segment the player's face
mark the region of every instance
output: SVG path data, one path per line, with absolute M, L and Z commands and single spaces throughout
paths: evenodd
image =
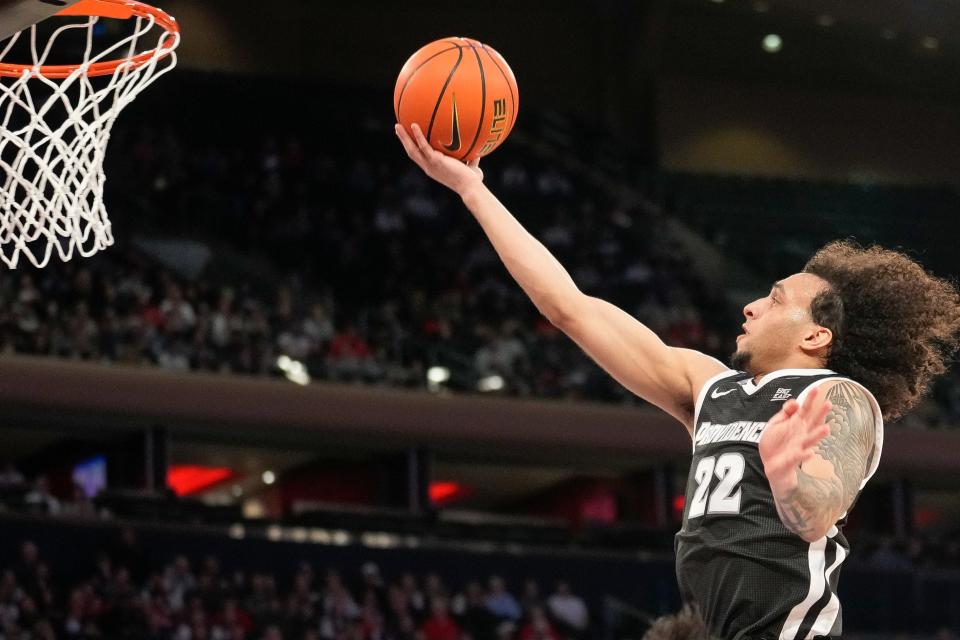
M 745 318 L 742 334 L 737 337 L 737 348 L 732 360 L 733 367 L 757 374 L 780 369 L 794 355 L 800 352 L 800 346 L 803 340 L 815 326 L 810 309 L 812 299 L 827 285 L 822 279 L 812 274 L 800 273 L 774 283 L 768 295 L 750 303 L 743 310 Z

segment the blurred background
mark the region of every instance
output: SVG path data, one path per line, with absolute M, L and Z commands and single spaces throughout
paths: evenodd
M 118 245 L 91 259 L 0 273 L 0 623 L 6 638 L 434 640 L 640 638 L 652 618 L 679 608 L 671 545 L 682 515 L 690 440 L 679 424 L 622 389 L 541 316 L 511 279 L 457 197 L 429 182 L 406 157 L 392 132 L 392 87 L 403 61 L 423 44 L 452 34 L 476 38 L 498 49 L 513 67 L 521 93 L 519 121 L 508 142 L 482 163 L 489 186 L 560 259 L 583 290 L 619 305 L 674 344 L 728 359 L 746 302 L 768 291 L 770 281 L 798 271 L 815 248 L 836 237 L 900 248 L 941 276 L 960 277 L 960 6 L 947 0 L 619 0 L 528 2 L 372 2 L 166 0 L 159 5 L 181 21 L 181 64 L 121 115 L 106 156 L 107 202 Z M 955 365 L 916 412 L 887 426 L 884 458 L 846 527 L 853 549 L 840 582 L 846 638 L 956 638 L 960 621 L 960 370 Z

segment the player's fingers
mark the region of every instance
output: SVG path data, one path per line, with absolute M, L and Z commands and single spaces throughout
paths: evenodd
M 801 446 L 805 448 L 814 447 L 827 436 L 831 433 L 828 425 L 822 423 L 821 425 L 809 433 L 801 442 Z
M 396 123 L 394 128 L 395 132 L 405 149 L 409 152 L 411 148 L 415 148 L 416 146 L 406 129 L 402 124 Z
M 789 399 L 783 406 L 782 410 L 785 415 L 789 417 L 797 413 L 800 407 L 799 403 L 793 399 Z
M 820 390 L 815 387 L 809 391 L 799 411 L 801 417 L 806 418 L 810 415 L 817 404 L 817 400 Z
M 395 124 L 395 131 L 409 157 L 420 164 L 422 156 L 417 145 L 405 128 L 400 124 Z
M 794 400 L 788 400 L 781 409 L 767 424 L 776 424 L 789 419 L 797 413 L 799 406 Z
M 468 165 L 474 172 L 476 174 L 483 180 L 484 175 L 483 171 L 479 166 L 480 159 L 479 157 L 474 160 L 469 162 Z
M 423 155 L 425 159 L 432 160 L 435 152 L 430 146 L 429 143 L 423 133 L 418 124 L 414 123 L 411 127 L 414 139 L 420 151 Z
M 832 407 L 832 403 L 829 400 L 825 400 L 819 407 L 815 415 L 811 416 L 812 423 L 818 425 L 824 423 Z

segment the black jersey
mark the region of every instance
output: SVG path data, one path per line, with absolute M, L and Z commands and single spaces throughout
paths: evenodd
M 694 419 L 693 456 L 687 484 L 683 524 L 675 540 L 678 584 L 684 601 L 698 603 L 712 633 L 722 639 L 800 640 L 836 636 L 841 632 L 840 606 L 836 593 L 840 566 L 850 549 L 841 531 L 847 514 L 821 539 L 809 544 L 781 523 L 757 447 L 765 425 L 791 397 L 802 402 L 807 391 L 828 380 L 845 379 L 826 369 L 786 369 L 769 373 L 755 385 L 750 374 L 730 370 L 711 378 L 699 393 Z M 883 426 L 876 400 L 869 394 L 876 418 L 876 448 L 864 484 L 877 468 L 882 446 Z

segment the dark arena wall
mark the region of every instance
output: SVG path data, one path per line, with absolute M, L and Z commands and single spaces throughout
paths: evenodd
M 291 76 L 330 86 L 391 87 L 404 60 L 424 43 L 448 35 L 465 35 L 488 42 L 502 51 L 513 67 L 521 87 L 521 125 L 531 109 L 567 112 L 626 133 L 649 154 L 658 153 L 665 167 L 677 171 L 800 177 L 816 179 L 843 176 L 852 180 L 909 183 L 958 182 L 960 162 L 953 151 L 960 146 L 960 112 L 951 100 L 926 101 L 896 89 L 854 85 L 840 90 L 804 76 L 798 79 L 719 78 L 708 61 L 692 67 L 690 50 L 709 55 L 707 27 L 681 13 L 668 15 L 662 2 L 552 2 L 547 11 L 538 3 L 509 4 L 500 2 L 462 6 L 452 15 L 444 3 L 435 1 L 330 3 L 282 1 L 265 13 L 244 2 L 172 0 L 164 4 L 189 33 L 181 48 L 183 68 L 258 76 Z

